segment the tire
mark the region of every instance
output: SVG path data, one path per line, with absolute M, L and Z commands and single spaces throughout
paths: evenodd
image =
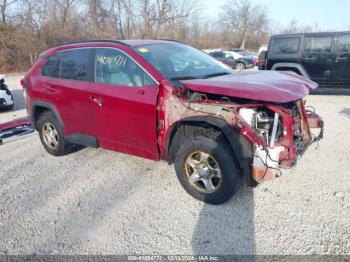
M 8 111 L 9 111 L 13 110 L 14 106 L 14 102 L 13 104 L 5 107 L 5 110 Z
M 246 67 L 244 63 L 237 63 L 236 68 L 240 70 L 244 70 Z
M 63 133 L 63 129 L 61 125 L 54 115 L 51 111 L 45 111 L 41 113 L 36 123 L 36 127 L 39 133 L 40 139 L 46 151 L 52 155 L 57 156 L 62 156 L 70 153 L 73 149 L 73 145 L 65 140 Z
M 176 154 L 175 161 L 175 168 L 177 176 L 181 184 L 188 194 L 197 199 L 206 203 L 216 205 L 222 204 L 229 200 L 236 192 L 240 170 L 237 164 L 237 161 L 231 149 L 226 140 L 221 137 L 209 137 L 200 135 L 185 139 L 184 143 L 180 146 Z M 196 157 L 195 164 L 198 165 L 198 159 L 203 155 L 196 156 L 197 152 L 203 152 L 204 155 L 209 155 L 210 157 L 206 164 L 212 167 L 204 169 L 199 168 L 199 171 L 189 175 L 193 169 L 188 163 L 192 163 Z M 211 171 L 208 170 L 220 170 L 221 180 L 219 183 L 216 176 L 217 172 L 210 178 L 211 182 L 209 188 L 213 186 L 216 188 L 212 191 L 210 193 L 204 182 L 206 178 L 202 177 L 198 182 L 193 183 L 199 176 L 203 175 L 203 170 Z M 206 172 L 203 176 L 209 176 Z M 195 177 L 195 179 L 190 179 L 190 177 Z

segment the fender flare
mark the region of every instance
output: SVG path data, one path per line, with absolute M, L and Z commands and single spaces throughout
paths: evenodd
M 197 117 L 189 117 L 181 120 L 173 124 L 170 131 L 166 141 L 166 150 L 167 160 L 169 164 L 173 163 L 174 159 L 175 152 L 172 152 L 172 143 L 179 126 L 184 125 L 197 125 L 200 123 L 204 123 L 217 128 L 222 131 L 229 143 L 231 147 L 241 169 L 242 170 L 244 179 L 247 185 L 254 186 L 257 184 L 254 181 L 251 176 L 251 167 L 253 159 L 253 154 L 252 145 L 247 141 L 231 126 L 227 122 L 222 119 L 214 117 L 206 116 L 199 116 Z
M 302 65 L 295 63 L 277 63 L 272 66 L 271 70 L 276 71 L 278 71 L 278 68 L 285 67 L 294 68 L 298 70 L 302 75 L 304 77 L 308 79 L 310 79 L 310 77 Z
M 56 105 L 50 104 L 51 103 L 36 100 L 32 101 L 32 113 L 30 117 L 32 124 L 35 128 L 36 116 L 36 109 L 39 108 L 45 108 L 49 110 L 53 113 L 56 118 L 60 123 L 62 127 L 63 128 L 64 128 L 64 124 L 62 119 L 58 111 L 55 106 Z

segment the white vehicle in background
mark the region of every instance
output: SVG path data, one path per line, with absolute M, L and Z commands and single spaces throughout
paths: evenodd
M 221 48 L 217 48 L 215 49 L 204 49 L 200 50 L 208 54 L 215 52 L 222 51 L 222 49 Z
M 0 110 L 9 110 L 13 109 L 14 105 L 13 96 L 9 89 L 5 83 L 5 75 L 0 75 Z
M 232 55 L 235 60 L 240 60 L 238 59 L 242 58 L 244 57 L 240 54 L 236 52 L 232 51 L 225 51 L 225 53 Z
M 261 46 L 259 49 L 258 54 L 259 56 L 262 51 L 267 51 L 268 47 L 266 46 Z

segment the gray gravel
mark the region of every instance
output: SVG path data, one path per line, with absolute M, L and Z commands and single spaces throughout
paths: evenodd
M 156 162 L 100 149 L 84 149 L 68 156 L 56 158 L 46 153 L 41 145 L 37 133 L 0 146 L 0 254 L 191 254 L 350 254 L 350 164 L 349 160 L 350 138 L 350 96 L 309 96 L 308 100 L 324 118 L 326 125 L 325 139 L 317 147 L 312 145 L 297 167 L 280 178 L 265 183 L 253 189 L 243 187 L 232 200 L 222 206 L 209 206 L 195 200 L 185 193 L 178 182 L 173 167 L 163 162 Z M 0 114 L 0 122 L 24 115 L 23 102 L 18 94 L 16 98 L 19 102 L 14 111 Z M 8 77 L 8 84 L 20 95 L 19 77 Z

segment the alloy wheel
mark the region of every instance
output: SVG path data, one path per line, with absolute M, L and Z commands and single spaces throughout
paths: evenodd
M 47 122 L 43 124 L 42 129 L 42 135 L 44 143 L 51 149 L 53 150 L 56 149 L 59 143 L 59 136 L 57 131 L 53 124 L 49 122 Z
M 207 153 L 201 151 L 197 151 L 190 154 L 187 158 L 184 165 L 185 173 L 191 185 L 199 191 L 206 193 L 212 193 L 216 191 L 220 188 L 223 179 L 222 174 L 220 167 L 214 157 Z

